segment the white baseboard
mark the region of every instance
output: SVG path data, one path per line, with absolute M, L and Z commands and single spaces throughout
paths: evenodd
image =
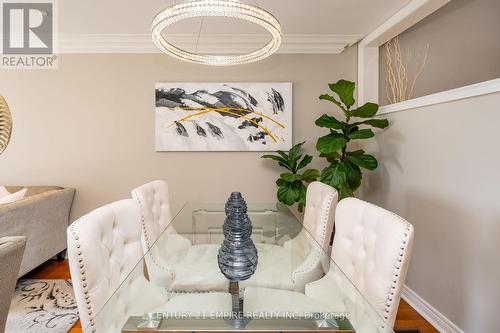
M 466 333 L 461 329 L 450 320 L 431 305 L 427 302 L 405 284 L 402 295 L 402 298 L 421 315 L 432 325 L 441 333 Z

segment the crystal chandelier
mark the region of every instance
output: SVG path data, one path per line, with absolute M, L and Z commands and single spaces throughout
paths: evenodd
M 237 0 L 195 0 L 174 5 L 165 9 L 158 14 L 153 20 L 151 28 L 153 42 L 161 51 L 181 60 L 201 64 L 222 66 L 244 64 L 259 61 L 273 54 L 279 49 L 281 42 L 281 26 L 277 19 L 270 13 L 256 6 L 243 3 Z M 162 34 L 164 29 L 178 21 L 196 17 L 224 17 L 245 20 L 258 25 L 267 30 L 271 34 L 271 39 L 265 46 L 251 53 L 235 55 L 221 55 L 199 54 L 193 53 L 179 48 L 166 40 Z

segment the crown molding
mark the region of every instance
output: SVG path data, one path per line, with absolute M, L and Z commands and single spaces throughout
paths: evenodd
M 151 36 L 142 34 L 62 34 L 57 36 L 58 44 L 58 53 L 74 54 L 105 53 L 160 53 L 151 40 Z M 286 54 L 339 54 L 346 48 L 358 42 L 364 36 L 360 35 L 314 34 L 290 34 L 283 36 L 281 48 L 277 53 Z M 269 39 L 268 35 L 245 34 L 214 34 L 210 35 L 203 35 L 198 44 L 198 52 L 215 54 L 230 53 L 245 53 L 253 51 L 265 44 Z M 169 40 L 184 49 L 192 50 L 196 48 L 197 35 L 179 35 L 170 35 Z

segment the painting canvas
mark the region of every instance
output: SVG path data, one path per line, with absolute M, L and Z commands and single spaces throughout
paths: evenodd
M 287 150 L 292 147 L 292 83 L 157 83 L 155 96 L 156 114 L 156 151 L 264 151 Z

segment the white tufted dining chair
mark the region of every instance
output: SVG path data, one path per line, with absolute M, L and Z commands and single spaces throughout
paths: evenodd
M 355 198 L 345 198 L 338 203 L 335 218 L 335 235 L 332 250 L 333 263 L 327 275 L 321 279 L 307 284 L 304 293 L 291 292 L 257 288 L 247 288 L 245 292 L 245 311 L 272 311 L 279 308 L 283 311 L 300 312 L 350 312 L 352 322 L 357 332 L 387 332 L 393 327 L 411 255 L 414 235 L 413 226 L 395 214 L 384 209 Z M 378 318 L 367 318 L 371 313 L 378 313 Z M 367 301 L 362 302 L 361 294 Z M 371 312 L 369 306 L 375 310 Z
M 68 254 L 71 276 L 80 318 L 84 332 L 120 332 L 123 325 L 129 316 L 142 316 L 146 312 L 172 313 L 179 311 L 192 311 L 198 313 L 213 311 L 231 311 L 231 294 L 219 293 L 169 297 L 165 289 L 150 283 L 144 276 L 142 260 L 140 210 L 136 202 L 132 198 L 113 203 L 97 209 L 71 224 L 68 228 Z
M 141 207 L 141 221 L 142 229 L 141 240 L 150 279 L 159 286 L 166 287 L 169 291 L 184 293 L 194 292 L 225 291 L 229 290 L 229 282 L 220 271 L 217 262 L 217 256 L 220 245 L 216 244 L 202 244 L 192 245 L 191 241 L 177 233 L 173 225 L 171 225 L 172 219 L 170 208 L 168 186 L 166 182 L 161 180 L 156 180 L 138 187 L 132 191 L 132 196 Z
M 265 287 L 289 290 L 304 291 L 306 283 L 319 279 L 328 271 L 328 258 L 330 239 L 333 230 L 335 210 L 338 199 L 338 193 L 334 188 L 320 182 L 313 182 L 307 187 L 306 200 L 306 205 L 303 223 L 304 227 L 296 237 L 286 242 L 281 246 L 270 244 L 256 244 L 258 251 L 259 259 L 257 269 L 254 275 L 248 280 L 240 283 L 241 289 L 251 286 Z

